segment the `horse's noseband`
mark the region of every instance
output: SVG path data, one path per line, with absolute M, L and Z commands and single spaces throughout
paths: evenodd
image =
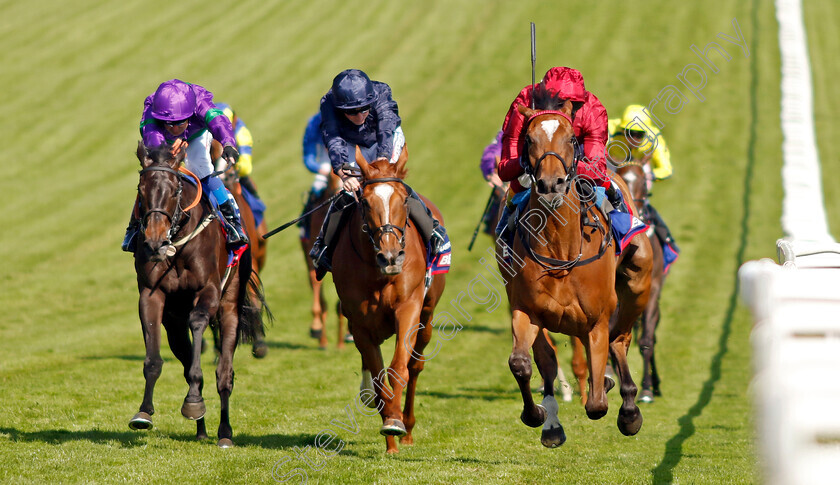
M 407 197 L 404 203 L 406 211 L 406 223 L 401 227 L 389 223 L 378 226 L 371 230 L 363 218 L 362 231 L 367 234 L 374 248 L 377 253 L 381 251 L 380 245 L 377 243 L 387 234 L 391 234 L 396 238 L 398 238 L 401 249 L 405 249 L 405 232 L 408 221 L 408 215 L 409 211 Z M 369 185 L 378 183 L 397 182 L 402 184 L 403 186 L 408 187 L 401 178 L 391 177 L 372 179 L 363 182 L 362 187 Z M 396 231 L 400 232 L 399 236 Z
M 140 224 L 141 232 L 145 230 L 148 218 L 154 213 L 159 213 L 166 216 L 170 223 L 170 227 L 167 233 L 167 240 L 171 240 L 180 228 L 179 224 L 182 213 L 180 205 L 183 186 L 182 187 L 181 175 L 179 172 L 168 167 L 160 166 L 151 166 L 139 171 L 141 177 L 146 173 L 154 171 L 160 171 L 174 174 L 178 182 L 178 186 L 176 192 L 176 207 L 172 214 L 165 210 L 156 208 L 151 208 L 144 212 L 141 218 Z

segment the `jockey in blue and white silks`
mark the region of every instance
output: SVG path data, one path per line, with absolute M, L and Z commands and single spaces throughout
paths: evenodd
M 331 205 L 319 235 L 314 244 L 310 255 L 316 267 L 316 277 L 320 280 L 331 267 L 331 254 L 340 224 L 329 224 L 334 213 L 341 212 L 350 207 L 355 200 L 352 194 L 360 188 L 359 180 L 341 169 L 344 164 L 355 165 L 355 147 L 359 147 L 365 159 L 370 162 L 380 158 L 385 158 L 396 164 L 405 146 L 405 137 L 402 131 L 397 102 L 393 100 L 391 90 L 387 84 L 371 80 L 362 70 L 348 69 L 340 73 L 334 78 L 331 89 L 322 97 L 320 106 L 321 122 L 320 126 L 323 142 L 326 147 L 333 170 L 343 181 L 345 196 L 338 199 Z M 408 212 L 427 244 L 432 248 L 433 257 L 450 248 L 446 232 L 415 192 L 410 189 L 408 203 L 416 208 Z

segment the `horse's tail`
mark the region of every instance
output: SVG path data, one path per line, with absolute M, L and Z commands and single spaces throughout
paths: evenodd
M 241 257 L 238 267 L 238 273 L 240 282 L 238 299 L 239 303 L 239 312 L 238 341 L 246 343 L 253 343 L 260 335 L 264 335 L 264 329 L 263 314 L 271 323 L 274 319 L 265 299 L 262 283 L 257 272 L 253 270 L 253 265 L 250 246 Z

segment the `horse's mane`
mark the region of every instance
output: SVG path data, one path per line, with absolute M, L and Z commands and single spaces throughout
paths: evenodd
M 559 93 L 553 93 L 546 87 L 544 82 L 540 82 L 533 91 L 533 95 L 535 109 L 542 110 L 560 110 L 564 105 L 567 99 L 560 96 Z
M 146 147 L 147 153 L 148 158 L 152 160 L 154 164 L 160 164 L 169 160 L 173 157 L 171 151 L 171 147 L 165 144 L 162 144 L 157 146 L 151 147 Z

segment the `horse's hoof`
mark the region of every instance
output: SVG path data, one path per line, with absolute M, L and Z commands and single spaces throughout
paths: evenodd
M 148 413 L 140 411 L 129 422 L 130 429 L 137 430 L 143 430 L 152 429 L 153 425 L 151 417 Z
M 657 387 L 653 389 L 653 395 L 657 397 L 661 397 L 662 395 L 662 394 L 659 388 Z
M 654 401 L 654 394 L 652 391 L 648 390 L 643 390 L 640 394 L 639 399 L 638 397 L 638 402 L 643 403 L 653 403 Z
M 267 355 L 268 347 L 264 341 L 260 341 L 253 344 L 252 351 L 252 355 L 256 358 L 260 359 L 265 357 Z
M 549 429 L 543 429 L 541 435 L 541 441 L 542 445 L 548 448 L 555 448 L 560 446 L 567 440 L 562 425 L 558 425 L 557 427 Z
M 197 420 L 203 418 L 206 413 L 205 405 L 203 399 L 198 402 L 189 402 L 185 401 L 182 406 L 181 411 L 182 415 L 186 418 L 192 420 Z
M 626 436 L 632 436 L 638 434 L 643 422 L 642 414 L 636 406 L 635 409 L 628 413 L 619 412 L 617 423 L 620 432 Z
M 344 338 L 344 342 L 347 343 L 352 343 L 354 342 L 354 338 L 352 334 L 351 333 L 347 333 Z
M 591 408 L 589 407 L 590 401 L 588 400 L 585 407 L 586 412 L 587 416 L 590 420 L 596 420 L 600 419 L 606 415 L 608 411 L 608 407 L 604 405 L 603 409 L 594 408 L 594 406 Z
M 322 329 L 315 330 L 315 329 L 310 328 L 310 337 L 314 339 L 320 339 L 323 331 Z
M 407 435 L 400 437 L 399 442 L 403 445 L 413 445 L 414 443 L 413 437 L 411 435 L 407 434 Z
M 537 412 L 537 416 L 532 416 L 526 412 L 528 410 L 523 410 L 520 416 L 521 421 L 526 425 L 530 427 L 538 427 L 544 424 L 547 415 L 546 410 L 540 403 L 536 407 Z
M 405 426 L 402 421 L 394 418 L 389 418 L 384 421 L 383 425 L 380 430 L 380 434 L 387 436 L 396 436 L 401 437 L 407 434 Z
M 234 445 L 231 439 L 226 438 L 222 438 L 217 442 L 218 447 L 223 448 L 230 448 L 234 446 Z
M 608 393 L 615 385 L 615 381 L 613 377 L 606 375 L 604 381 L 605 393 Z

